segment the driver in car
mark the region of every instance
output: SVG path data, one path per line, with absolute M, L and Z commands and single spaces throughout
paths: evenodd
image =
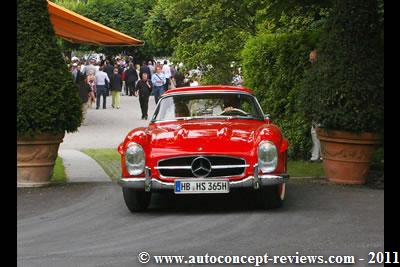
M 224 109 L 222 113 L 228 112 L 238 108 L 240 107 L 240 101 L 237 95 L 233 94 L 232 95 L 228 95 L 225 99 L 224 97 Z

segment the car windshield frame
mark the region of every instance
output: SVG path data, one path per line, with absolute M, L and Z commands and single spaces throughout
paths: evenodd
M 192 91 L 188 92 L 178 92 L 169 94 L 162 96 L 157 104 L 155 111 L 150 122 L 151 123 L 165 122 L 169 122 L 185 120 L 207 120 L 226 119 L 228 120 L 233 119 L 252 120 L 256 120 L 263 121 L 265 117 L 264 113 L 256 97 L 252 94 L 246 92 L 236 91 L 226 92 L 228 91 L 202 91 L 204 92 L 199 91 L 195 92 Z M 256 110 L 258 116 L 249 116 L 227 115 L 205 116 L 180 117 L 172 118 L 174 119 L 156 120 L 156 119 L 160 110 L 160 106 L 165 99 L 172 97 L 185 95 L 192 96 L 197 96 L 201 94 L 211 95 L 214 94 L 227 94 L 244 95 L 248 97 L 254 106 Z

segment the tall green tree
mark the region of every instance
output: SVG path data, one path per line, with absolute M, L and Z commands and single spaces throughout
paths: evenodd
M 231 64 L 238 61 L 240 57 L 239 53 L 248 37 L 255 33 L 256 27 L 254 18 L 257 8 L 262 5 L 262 1 L 247 0 L 245 1 L 228 1 L 224 0 L 218 1 L 207 0 L 197 1 L 184 0 L 175 2 L 164 0 L 159 0 L 155 9 L 150 13 L 150 17 L 146 24 L 146 36 L 152 39 L 156 42 L 169 46 L 173 50 L 172 57 L 175 61 L 183 62 L 187 67 L 192 68 L 201 67 L 205 72 L 205 79 L 201 82 L 210 83 L 230 83 L 232 74 Z

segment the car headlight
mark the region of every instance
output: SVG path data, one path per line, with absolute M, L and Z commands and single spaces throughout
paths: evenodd
M 130 175 L 139 175 L 144 172 L 145 164 L 145 158 L 144 151 L 141 145 L 133 142 L 127 146 L 125 156 L 125 161 L 127 170 Z
M 260 170 L 264 173 L 270 173 L 274 171 L 276 169 L 278 161 L 277 149 L 275 145 L 272 142 L 268 141 L 263 141 L 259 144 L 258 149 L 258 165 Z

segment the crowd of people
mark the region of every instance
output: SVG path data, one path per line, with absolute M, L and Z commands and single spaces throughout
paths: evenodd
M 102 56 L 99 61 L 94 58 L 87 60 L 72 57 L 68 63 L 74 81 L 78 86 L 83 106 L 84 117 L 88 108 L 93 108 L 94 103 L 96 109 L 100 109 L 100 105 L 105 110 L 107 96 L 111 95 L 112 99 L 112 108 L 120 109 L 120 96 L 122 95 L 138 97 L 142 113 L 142 119 L 148 120 L 148 103 L 150 95 L 154 95 L 155 103 L 157 104 L 162 94 L 169 89 L 177 87 L 190 86 L 190 81 L 187 77 L 179 68 L 169 64 L 166 60 L 162 63 L 153 60 L 143 61 L 141 65 L 135 63 L 132 56 L 127 57 L 115 56 L 116 57 L 104 59 Z

